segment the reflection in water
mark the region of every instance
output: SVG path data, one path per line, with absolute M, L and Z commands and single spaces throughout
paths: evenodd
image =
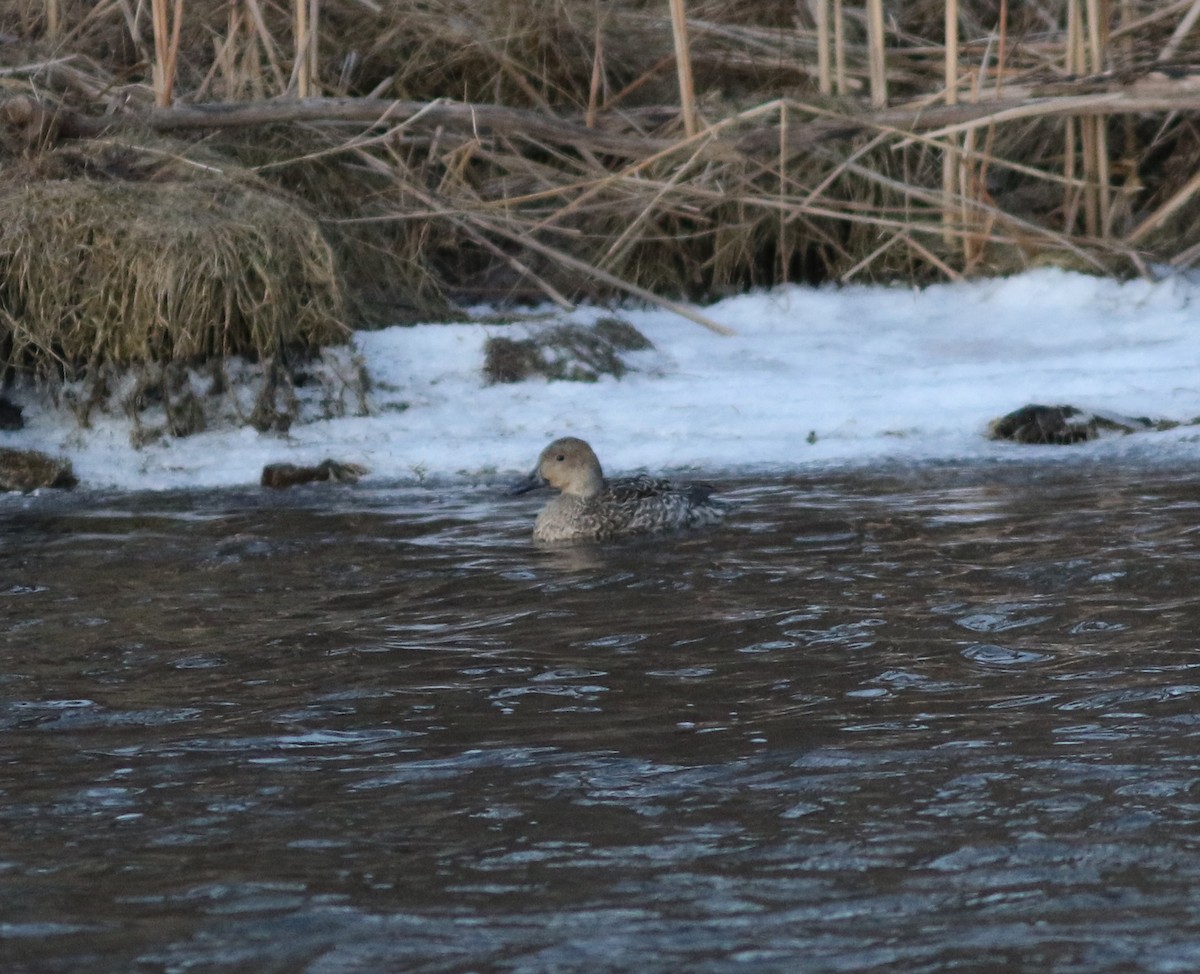
M 341 489 L 275 494 L 2 499 L 0 565 L 0 952 L 17 971 L 521 971 L 932 970 L 1179 971 L 1200 967 L 1198 711 L 1200 606 L 1194 598 L 1199 504 L 1185 472 L 979 466 L 741 485 L 727 492 L 740 512 L 716 532 L 598 546 L 539 548 L 528 542 L 533 507 L 483 490 Z

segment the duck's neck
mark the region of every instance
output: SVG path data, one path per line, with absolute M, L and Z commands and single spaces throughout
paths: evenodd
M 589 470 L 584 474 L 578 477 L 563 490 L 563 495 L 588 500 L 598 496 L 604 488 L 605 483 L 601 469 L 597 466 L 593 469 Z

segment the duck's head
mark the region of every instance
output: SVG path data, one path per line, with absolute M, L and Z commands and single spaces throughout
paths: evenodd
M 595 496 L 603 487 L 603 473 L 599 462 L 594 452 L 586 441 L 574 437 L 563 437 L 552 442 L 542 452 L 535 467 L 528 477 L 513 487 L 512 494 L 519 494 L 543 487 L 552 487 L 566 494 L 584 497 Z

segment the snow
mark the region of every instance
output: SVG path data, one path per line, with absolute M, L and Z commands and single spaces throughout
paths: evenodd
M 267 462 L 316 463 L 327 458 L 364 465 L 377 480 L 494 480 L 528 470 L 543 445 L 558 435 L 575 434 L 591 441 L 608 472 L 695 470 L 714 475 L 901 462 L 1073 456 L 1191 458 L 1197 453 L 1200 426 L 1107 439 L 1071 447 L 1031 447 L 987 440 L 987 422 L 1028 403 L 1065 404 L 1123 414 L 1189 421 L 1200 413 L 1200 281 L 1180 276 L 1126 282 L 1046 269 L 998 279 L 926 287 L 790 287 L 732 297 L 702 310 L 737 333 L 723 337 L 666 310 L 623 308 L 618 313 L 654 342 L 654 350 L 627 354 L 632 373 L 594 383 L 531 381 L 487 386 L 481 374 L 486 337 L 524 334 L 523 327 L 469 322 L 398 327 L 356 334 L 355 341 L 374 383 L 370 414 L 296 424 L 287 435 L 227 427 L 134 449 L 125 417 L 98 417 L 83 431 L 69 413 L 26 402 L 24 430 L 0 433 L 0 445 L 68 455 L 83 486 L 128 489 L 215 488 L 256 483 Z M 580 308 L 569 319 L 588 324 L 612 309 Z

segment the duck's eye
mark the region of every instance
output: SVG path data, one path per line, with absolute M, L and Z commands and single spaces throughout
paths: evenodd
M 556 461 L 561 462 L 565 461 L 565 456 L 562 454 L 560 454 L 556 456 Z

